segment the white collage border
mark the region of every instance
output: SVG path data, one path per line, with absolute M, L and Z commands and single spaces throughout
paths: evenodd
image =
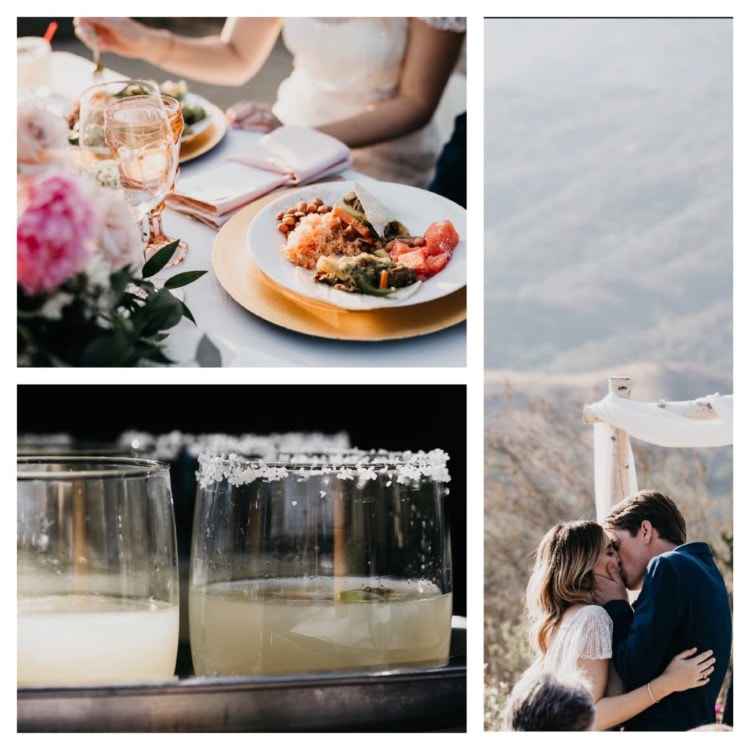
M 688 0 L 598 0 L 505 0 L 465 2 L 381 1 L 358 14 L 351 3 L 278 0 L 272 3 L 225 0 L 209 4 L 186 0 L 175 2 L 42 2 L 30 0 L 5 8 L 2 76 L 4 92 L 15 92 L 15 15 L 54 17 L 78 15 L 190 16 L 211 15 L 375 15 L 468 15 L 469 24 L 467 36 L 468 182 L 468 287 L 467 368 L 306 368 L 256 368 L 213 370 L 185 369 L 32 370 L 15 368 L 15 334 L 10 322 L 15 316 L 14 268 L 9 246 L 5 256 L 0 352 L 7 365 L 0 370 L 2 381 L 0 397 L 5 416 L 1 437 L 5 505 L 14 508 L 16 384 L 80 383 L 139 384 L 275 384 L 372 382 L 396 384 L 467 384 L 468 665 L 468 736 L 435 734 L 426 741 L 436 748 L 478 743 L 533 747 L 601 742 L 627 743 L 626 733 L 580 737 L 483 733 L 483 620 L 484 326 L 483 302 L 484 164 L 484 16 L 522 17 L 631 16 L 734 16 L 734 205 L 735 287 L 735 330 L 742 330 L 748 312 L 747 261 L 742 250 L 747 247 L 747 208 L 750 198 L 747 186 L 748 97 L 750 3 Z M 2 732 L 10 741 L 36 746 L 52 742 L 77 748 L 98 746 L 103 740 L 110 747 L 128 747 L 134 740 L 131 735 L 81 735 L 45 736 L 15 735 L 15 619 L 10 605 L 0 623 L 2 686 L 0 710 Z M 414 741 L 404 735 L 289 735 L 274 735 L 273 744 L 290 748 L 298 743 L 325 743 L 329 747 L 349 747 L 354 740 L 362 749 L 380 747 L 382 742 L 405 744 Z M 734 633 L 743 634 L 750 623 L 746 580 L 750 566 L 742 544 L 736 546 Z M 2 567 L 8 604 L 15 589 L 15 547 L 13 543 L 13 518 L 5 518 L 2 527 Z M 736 636 L 734 662 L 738 675 L 735 702 L 748 705 L 747 675 L 750 664 L 742 638 Z M 2 119 L 2 174 L 15 174 L 15 118 Z M 174 742 L 186 747 L 201 748 L 207 740 L 203 735 L 140 735 L 134 741 L 154 746 Z M 3 183 L 3 226 L 10 246 L 10 225 L 15 223 L 15 183 L 8 177 Z M 748 384 L 747 345 L 735 335 L 735 383 Z M 735 403 L 736 444 L 744 451 L 747 423 L 743 386 Z M 750 497 L 749 461 L 735 461 L 735 497 Z M 245 747 L 257 737 L 237 734 L 210 740 L 228 747 Z M 739 712 L 739 728 L 714 740 L 736 746 L 748 733 Z M 747 513 L 742 502 L 735 502 L 734 527 L 747 534 Z M 680 740 L 695 748 L 712 734 L 693 733 Z M 658 735 L 639 735 L 638 742 L 657 747 Z

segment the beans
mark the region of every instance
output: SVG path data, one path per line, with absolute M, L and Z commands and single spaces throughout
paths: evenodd
M 287 235 L 295 228 L 301 219 L 308 215 L 315 214 L 323 215 L 332 211 L 332 207 L 327 205 L 320 198 L 316 198 L 308 202 L 301 201 L 285 210 L 281 211 L 276 214 L 277 228 L 282 234 Z

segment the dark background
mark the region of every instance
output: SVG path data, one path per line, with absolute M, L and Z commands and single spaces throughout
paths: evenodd
M 451 527 L 454 577 L 454 613 L 466 615 L 466 388 L 462 385 L 406 385 L 286 386 L 174 385 L 89 385 L 49 386 L 18 386 L 18 433 L 68 433 L 81 442 L 112 442 L 123 430 L 134 429 L 160 434 L 176 430 L 192 433 L 258 434 L 293 431 L 348 432 L 353 446 L 366 449 L 411 450 L 443 449 L 449 453 L 452 480 L 447 505 Z

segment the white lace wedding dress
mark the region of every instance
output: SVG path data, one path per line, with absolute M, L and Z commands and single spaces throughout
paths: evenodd
M 293 58 L 293 72 L 279 87 L 273 113 L 285 124 L 313 127 L 359 114 L 375 103 L 391 98 L 396 93 L 408 39 L 408 18 L 284 18 L 283 39 Z M 435 125 L 432 121 L 427 127 L 404 137 L 354 151 L 354 168 L 374 177 L 416 185 L 427 184 L 442 144 Z M 461 32 L 463 19 L 423 19 L 433 25 Z
M 535 662 L 524 677 L 546 672 L 558 677 L 564 681 L 574 680 L 579 669 L 579 659 L 599 660 L 604 659 L 610 660 L 606 696 L 622 694 L 622 683 L 611 662 L 612 652 L 613 622 L 604 608 L 597 605 L 585 605 L 565 616 L 552 638 L 547 652 Z

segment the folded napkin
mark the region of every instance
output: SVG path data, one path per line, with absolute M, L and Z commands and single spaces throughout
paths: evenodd
M 351 166 L 351 153 L 348 147 L 336 139 L 312 129 L 293 126 L 283 126 L 262 138 L 242 155 L 228 158 L 208 170 L 179 179 L 174 190 L 167 198 L 167 204 L 173 209 L 187 214 L 216 228 L 225 224 L 237 209 L 281 187 L 309 183 L 342 171 Z

